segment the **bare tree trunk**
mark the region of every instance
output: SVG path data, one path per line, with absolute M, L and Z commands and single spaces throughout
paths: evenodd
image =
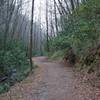
M 4 39 L 4 51 L 6 47 L 7 38 L 7 34 L 9 29 L 9 0 L 7 2 L 7 10 L 6 15 L 7 13 L 6 17 L 7 15 L 6 20 L 5 26 Z
M 77 0 L 77 5 L 79 8 L 79 0 Z
M 12 23 L 13 15 L 15 15 L 15 18 L 17 14 L 18 14 L 20 6 L 22 5 L 21 2 L 21 0 L 20 0 L 18 5 L 16 6 L 18 6 L 17 9 L 16 14 L 14 13 L 16 5 L 17 0 L 16 2 L 16 0 L 11 0 L 13 1 L 9 0 L 5 2 L 7 3 L 6 4 L 7 8 L 6 7 L 7 11 L 6 16 L 5 26 L 4 39 L 4 48 L 6 48 L 6 44 L 8 39 L 7 37 L 9 37 L 8 34 L 9 34 L 10 24 Z M 17 22 L 16 20 L 18 19 L 16 18 L 15 23 L 14 21 L 15 24 L 13 26 L 13 34 L 10 33 L 12 35 L 10 37 L 12 37 L 14 33 L 15 29 L 16 26 L 15 26 Z
M 56 5 L 54 1 L 54 11 L 55 17 L 55 21 L 56 33 L 58 33 L 58 25 L 57 18 L 57 14 Z
M 51 21 L 50 24 L 51 30 L 50 35 L 52 38 L 54 33 L 53 20 L 53 15 L 52 10 L 50 13 L 51 17 L 50 15 L 51 19 L 50 17 Z
M 32 0 L 32 9 L 31 20 L 31 24 L 30 37 L 30 62 L 31 72 L 33 68 L 32 53 L 32 48 L 33 36 L 33 24 L 34 12 L 34 0 Z
M 48 26 L 48 0 L 46 0 L 46 28 L 47 40 L 47 50 L 49 53 L 49 39 Z
M 34 34 L 33 39 L 33 49 L 36 50 L 36 29 L 37 27 L 35 22 L 34 27 L 34 32 L 33 36 Z M 36 20 L 36 19 L 37 18 L 33 19 Z
M 69 7 L 68 2 L 67 0 L 64 0 L 65 3 L 68 11 L 69 13 L 70 15 L 71 13 L 71 11 Z
M 58 1 L 60 6 L 62 10 L 63 14 L 68 14 L 68 13 L 62 4 L 63 3 L 59 0 Z
M 15 17 L 15 21 L 14 19 L 12 31 L 10 34 L 11 34 L 11 40 L 13 40 L 16 30 L 18 24 L 19 14 L 18 16 L 20 8 L 22 5 L 22 0 L 20 0 L 16 10 Z
M 74 2 L 74 0 L 70 0 L 70 3 L 73 11 L 75 9 Z
M 40 1 L 40 13 L 39 11 L 40 15 L 40 44 L 39 42 L 40 46 L 40 55 L 42 55 L 42 28 L 41 25 L 42 27 L 41 18 L 41 13 L 42 15 L 41 11 L 41 7 L 42 9 L 41 4 L 41 0 Z
M 64 15 L 63 14 L 60 10 L 59 6 L 57 4 L 56 0 L 54 0 L 54 2 L 58 10 L 60 15 Z

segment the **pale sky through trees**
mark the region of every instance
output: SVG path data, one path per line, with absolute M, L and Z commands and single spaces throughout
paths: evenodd
M 30 19 L 31 13 L 31 1 L 33 0 L 23 0 L 23 1 L 25 4 L 23 6 L 23 10 L 24 8 L 23 13 L 24 15 L 26 11 L 28 13 L 26 14 Z M 40 17 L 39 13 L 40 9 L 40 0 L 35 0 L 35 5 L 34 18 L 37 22 Z M 41 0 L 41 17 L 42 23 L 45 23 L 45 0 Z M 25 2 L 26 2 L 27 3 L 25 3 Z

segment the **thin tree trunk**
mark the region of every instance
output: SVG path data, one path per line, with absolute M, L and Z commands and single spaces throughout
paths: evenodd
M 59 6 L 58 6 L 56 1 L 54 0 L 54 2 L 58 10 L 60 15 L 64 15 L 63 14 L 60 10 Z
M 31 24 L 30 37 L 30 62 L 31 72 L 33 68 L 33 66 L 32 55 L 32 51 L 33 45 L 32 47 L 33 37 L 33 24 L 34 12 L 34 0 L 32 0 L 32 9 L 31 20 Z
M 64 7 L 63 6 L 61 1 L 59 0 L 58 1 L 59 3 L 63 13 L 65 14 L 69 14 L 68 13 Z
M 56 5 L 54 1 L 54 10 L 55 18 L 55 22 L 56 32 L 58 35 L 58 27 L 57 16 Z
M 65 3 L 68 11 L 69 13 L 70 15 L 71 13 L 71 11 L 69 7 L 68 2 L 67 0 L 64 0 Z
M 48 26 L 48 0 L 46 0 L 46 28 L 47 40 L 47 50 L 49 53 L 49 39 Z
M 70 0 L 71 6 L 73 11 L 75 9 L 74 2 L 73 0 Z

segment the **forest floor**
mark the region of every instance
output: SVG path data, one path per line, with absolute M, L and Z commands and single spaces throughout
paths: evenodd
M 92 87 L 90 84 L 82 82 L 80 78 L 76 77 L 74 71 L 73 73 L 73 68 L 65 65 L 59 62 L 53 62 L 49 61 L 46 57 L 35 57 L 34 59 L 33 57 L 34 64 L 38 66 L 35 70 L 33 74 L 32 72 L 26 79 L 19 83 L 17 83 L 13 86 L 11 88 L 8 92 L 1 95 L 0 96 L 0 100 L 100 100 L 100 93 L 99 89 Z

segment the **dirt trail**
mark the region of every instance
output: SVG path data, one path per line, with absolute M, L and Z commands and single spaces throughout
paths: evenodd
M 72 68 L 68 67 L 67 67 L 62 64 L 51 62 L 48 61 L 46 57 L 36 57 L 32 59 L 37 66 L 38 64 L 38 68 L 35 71 L 35 73 L 30 75 L 23 81 L 19 83 L 18 83 L 9 90 L 8 93 L 3 94 L 0 96 L 0 100 L 100 100 L 100 99 L 96 98 L 93 99 L 93 98 L 89 96 L 93 94 L 89 93 L 85 88 L 85 94 L 82 90 L 82 94 L 78 86 L 77 80 L 75 78 L 73 74 Z M 90 89 L 89 91 L 94 91 Z

